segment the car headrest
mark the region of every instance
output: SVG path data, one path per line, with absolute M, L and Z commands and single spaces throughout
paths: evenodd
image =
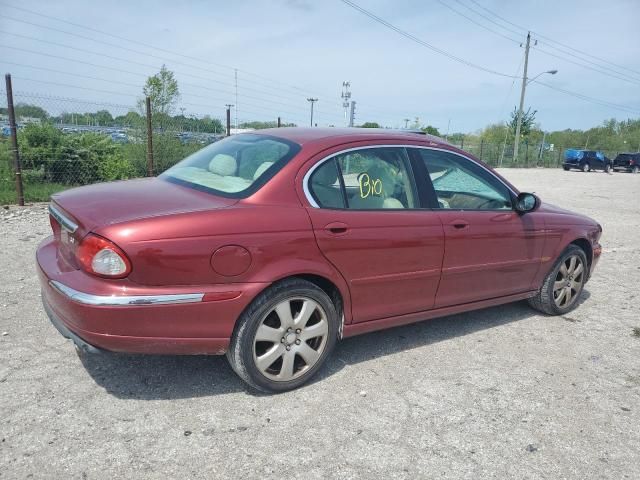
M 235 174 L 237 167 L 237 163 L 234 157 L 230 155 L 226 154 L 216 154 L 212 159 L 209 164 L 209 171 L 215 174 L 223 176 L 230 176 Z
M 274 162 L 263 162 L 263 163 L 259 165 L 255 172 L 253 176 L 253 180 L 255 180 L 261 176 Z
M 338 175 L 335 166 L 330 161 L 330 165 L 328 164 L 321 167 L 314 173 L 312 181 L 314 184 L 318 184 L 326 186 L 334 185 L 338 178 Z

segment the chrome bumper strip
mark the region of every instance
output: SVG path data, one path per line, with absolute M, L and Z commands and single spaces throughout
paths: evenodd
M 62 227 L 71 233 L 76 233 L 74 232 L 78 229 L 78 225 L 72 221 L 61 212 L 57 208 L 50 204 L 49 205 L 48 210 L 51 215 L 59 222 Z
M 102 306 L 124 306 L 176 304 L 201 302 L 205 293 L 174 294 L 154 295 L 108 296 L 90 294 L 78 291 L 63 284 L 57 281 L 52 280 L 48 282 L 52 288 L 63 295 L 76 302 L 87 305 Z

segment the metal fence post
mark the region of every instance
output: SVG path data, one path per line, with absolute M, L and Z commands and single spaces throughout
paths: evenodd
M 461 140 L 461 145 L 460 149 L 464 149 L 464 137 L 462 137 Z
M 282 117 L 278 116 L 277 121 L 277 127 L 280 128 L 281 126 L 281 118 Z
M 226 115 L 226 135 L 229 136 L 231 135 L 231 113 L 230 106 L 227 106 Z
M 479 156 L 480 160 L 483 160 L 483 153 L 484 141 L 485 140 L 481 139 L 480 150 L 480 154 Z
M 7 103 L 10 127 L 11 145 L 13 154 L 15 177 L 15 182 L 18 205 L 24 206 L 24 196 L 22 179 L 21 164 L 19 154 L 17 138 L 17 130 L 14 107 L 13 100 L 11 76 L 10 74 L 5 74 L 6 85 Z
M 148 95 L 146 98 L 146 114 L 147 136 L 147 172 L 148 176 L 153 176 L 154 166 L 153 150 L 152 127 L 151 99 Z

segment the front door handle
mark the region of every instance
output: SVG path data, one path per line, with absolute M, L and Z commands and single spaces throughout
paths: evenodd
M 464 229 L 468 227 L 469 225 L 469 223 L 467 221 L 463 220 L 453 220 L 449 225 L 457 229 Z
M 343 234 L 347 232 L 348 230 L 348 225 L 342 222 L 331 222 L 324 227 L 325 230 L 332 234 L 337 235 Z

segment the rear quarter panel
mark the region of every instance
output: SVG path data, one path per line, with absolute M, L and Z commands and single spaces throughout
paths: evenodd
M 248 283 L 265 283 L 264 288 L 279 279 L 298 274 L 310 274 L 322 276 L 335 284 L 341 292 L 346 312 L 350 312 L 348 288 L 340 274 L 326 261 L 317 247 L 308 215 L 301 206 L 287 206 L 277 205 L 265 206 L 247 205 L 240 202 L 231 208 L 145 219 L 121 225 L 106 226 L 95 232 L 112 240 L 124 250 L 132 261 L 133 269 L 128 279 L 137 284 L 154 286 L 173 285 L 198 285 Z M 252 260 L 245 272 L 233 276 L 226 276 L 218 273 L 211 267 L 211 257 L 218 248 L 234 244 L 248 250 Z

